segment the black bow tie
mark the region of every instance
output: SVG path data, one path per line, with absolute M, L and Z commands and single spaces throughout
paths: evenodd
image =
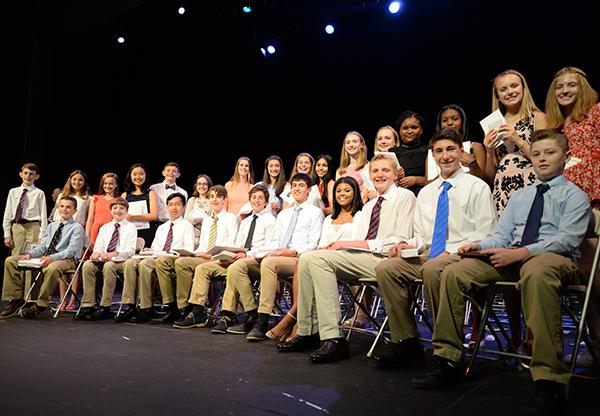
M 169 189 L 176 190 L 176 185 L 171 185 L 165 184 L 165 189 L 167 190 Z

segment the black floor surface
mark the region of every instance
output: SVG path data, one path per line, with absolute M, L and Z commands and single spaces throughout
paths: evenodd
M 57 319 L 45 318 L 29 321 L 19 318 L 0 319 L 0 415 L 260 415 L 518 415 L 531 391 L 530 373 L 495 362 L 484 362 L 478 365 L 472 379 L 448 389 L 433 391 L 419 391 L 411 388 L 409 381 L 422 370 L 386 371 L 377 369 L 365 355 L 373 337 L 359 334 L 351 336 L 351 359 L 332 364 L 318 365 L 310 363 L 306 353 L 281 354 L 277 352 L 273 341 L 249 343 L 240 335 L 212 335 L 208 329 L 179 330 L 160 325 L 101 322 L 74 322 L 67 313 Z M 569 415 L 597 414 L 600 403 L 600 382 L 576 379 L 572 384 Z

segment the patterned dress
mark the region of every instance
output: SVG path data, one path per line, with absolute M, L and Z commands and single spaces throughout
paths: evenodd
M 507 205 L 510 195 L 517 190 L 529 185 L 533 184 L 536 178 L 531 162 L 520 150 L 510 142 L 506 142 L 495 150 L 499 161 L 494 181 L 493 194 L 492 194 L 497 215 L 499 217 Z M 533 117 L 529 118 L 525 117 L 517 121 L 514 128 L 521 139 L 530 144 L 530 139 L 531 135 L 535 129 Z
M 600 207 L 600 103 L 596 103 L 588 112 L 584 119 L 578 122 L 574 121 L 570 123 L 564 128 L 564 132 L 568 139 L 572 156 L 582 160 L 581 162 L 565 170 L 565 175 L 567 179 L 577 185 L 588 194 L 595 208 Z

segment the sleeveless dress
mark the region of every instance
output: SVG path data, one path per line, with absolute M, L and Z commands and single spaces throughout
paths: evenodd
M 109 206 L 112 199 L 110 201 L 106 199 L 103 195 L 94 195 L 93 200 L 95 207 L 94 219 L 91 228 L 90 236 L 92 245 L 95 244 L 96 239 L 98 235 L 100 227 L 105 224 L 111 221 L 112 219 Z
M 149 222 L 149 229 L 138 229 L 137 232 L 138 237 L 142 237 L 145 242 L 145 247 L 151 247 L 155 234 L 158 224 L 156 221 Z M 138 195 L 130 193 L 126 193 L 125 199 L 129 202 L 144 201 L 146 202 L 148 212 L 150 212 L 149 191 Z
M 420 142 L 414 145 L 409 145 L 402 143 L 398 146 L 392 148 L 388 151 L 395 153 L 401 166 L 404 170 L 406 176 L 415 176 L 426 177 L 426 163 L 428 148 L 428 144 Z M 418 185 L 414 185 L 406 189 L 408 189 L 413 192 L 416 197 L 423 186 Z
M 567 179 L 575 184 L 588 194 L 595 208 L 600 207 L 600 103 L 597 103 L 589 110 L 584 119 L 578 122 L 574 121 L 570 123 L 564 128 L 564 132 L 568 139 L 572 156 L 582 160 L 575 165 L 566 169 L 564 173 Z
M 494 181 L 492 194 L 497 215 L 499 217 L 507 205 L 510 195 L 517 190 L 532 184 L 535 180 L 536 176 L 531 163 L 528 158 L 524 156 L 518 148 L 511 143 L 507 142 L 497 147 L 496 152 L 497 156 L 500 161 L 498 165 Z M 534 130 L 534 122 L 533 117 L 529 118 L 525 117 L 517 121 L 514 127 L 520 138 L 529 144 L 531 135 Z

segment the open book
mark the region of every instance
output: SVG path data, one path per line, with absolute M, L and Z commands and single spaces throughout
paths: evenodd
M 40 258 L 32 258 L 28 260 L 19 260 L 17 264 L 18 264 L 19 267 L 36 268 L 42 268 L 41 263 L 42 259 Z
M 211 260 L 216 261 L 220 260 L 233 261 L 234 254 L 241 252 L 245 252 L 245 248 L 233 247 L 220 246 L 216 246 L 207 252 L 212 255 Z

